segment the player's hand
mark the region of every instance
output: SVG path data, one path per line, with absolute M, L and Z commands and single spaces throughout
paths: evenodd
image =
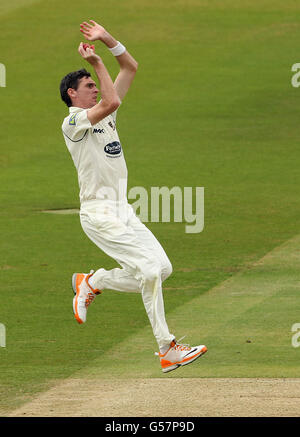
M 88 20 L 91 22 L 89 23 L 85 21 L 84 22 L 80 24 L 80 30 L 83 34 L 86 39 L 92 41 L 100 40 L 103 41 L 107 35 L 107 31 L 104 28 L 104 27 L 92 20 Z
M 92 65 L 94 65 L 100 62 L 102 62 L 102 60 L 99 55 L 96 54 L 94 45 L 90 46 L 89 44 L 85 44 L 82 42 L 81 42 L 78 48 L 78 51 L 83 58 L 84 59 Z

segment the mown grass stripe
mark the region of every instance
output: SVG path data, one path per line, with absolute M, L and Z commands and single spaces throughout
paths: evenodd
M 44 0 L 12 0 L 8 1 L 5 1 L 1 2 L 0 7 L 0 18 L 1 18 L 5 15 L 15 11 L 20 8 L 31 7 L 32 7 L 34 3 L 42 3 L 40 2 Z

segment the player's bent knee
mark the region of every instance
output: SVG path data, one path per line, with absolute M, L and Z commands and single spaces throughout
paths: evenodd
M 152 267 L 144 270 L 143 270 L 142 274 L 145 281 L 149 282 L 153 282 L 159 279 L 160 281 L 162 273 L 160 266 L 156 265 Z
M 169 260 L 163 265 L 162 269 L 162 273 L 161 278 L 162 276 L 162 281 L 166 280 L 172 273 L 173 271 L 172 265 L 170 261 Z

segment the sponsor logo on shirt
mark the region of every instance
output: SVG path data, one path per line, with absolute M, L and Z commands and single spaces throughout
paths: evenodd
M 109 122 L 108 124 L 114 131 L 116 128 L 116 124 L 114 121 L 114 125 L 112 122 Z
M 98 130 L 98 128 L 94 128 L 93 133 L 104 133 L 104 129 L 99 128 Z
M 121 144 L 117 141 L 116 141 L 106 145 L 104 148 L 104 152 L 110 157 L 116 157 L 120 155 L 122 150 Z

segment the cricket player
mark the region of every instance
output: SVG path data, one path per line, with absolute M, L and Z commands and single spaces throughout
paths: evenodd
M 81 324 L 86 322 L 88 306 L 105 289 L 140 293 L 159 348 L 159 355 L 162 371 L 167 372 L 192 362 L 206 352 L 207 348 L 203 345 L 192 347 L 178 343 L 173 335 L 169 331 L 165 316 L 162 289 L 162 282 L 172 273 L 172 266 L 163 248 L 148 228 L 139 220 L 127 199 L 127 169 L 123 149 L 116 128 L 117 111 L 129 89 L 137 71 L 138 64 L 122 44 L 118 41 L 102 26 L 92 20 L 80 24 L 80 30 L 88 41 L 101 41 L 115 57 L 120 67 L 119 73 L 113 82 L 100 56 L 96 53 L 94 45 L 80 43 L 78 50 L 80 55 L 93 69 L 99 82 L 99 88 L 89 72 L 83 69 L 67 74 L 61 81 L 60 90 L 62 99 L 69 108 L 69 114 L 64 120 L 62 126 L 63 135 L 77 171 L 80 191 L 80 222 L 85 233 L 102 251 L 117 261 L 120 267 L 109 270 L 103 268 L 87 273 L 73 273 L 72 284 L 74 293 L 73 310 L 77 322 Z M 101 90 L 101 98 L 98 103 L 98 96 Z

